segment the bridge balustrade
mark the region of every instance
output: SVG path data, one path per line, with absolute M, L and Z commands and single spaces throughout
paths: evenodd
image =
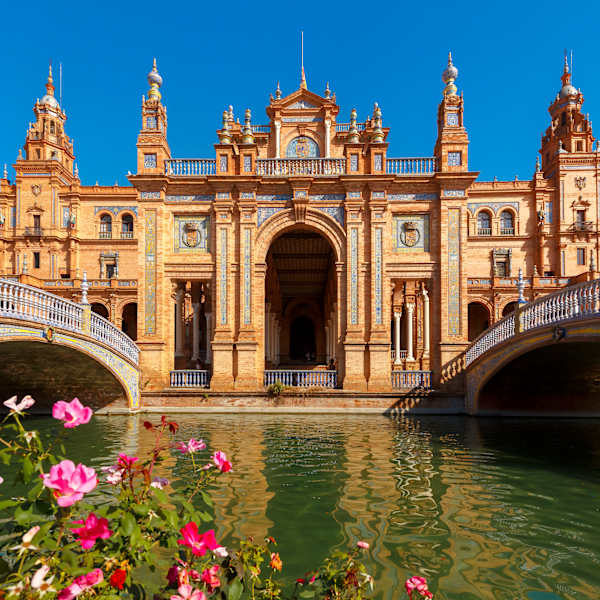
M 521 332 L 567 321 L 585 318 L 600 314 L 600 278 L 592 281 L 581 283 L 553 293 L 521 306 L 517 311 L 512 313 L 495 324 L 480 335 L 465 352 L 465 363 L 467 367 L 488 350 Z
M 137 365 L 139 361 L 139 350 L 137 346 L 128 336 L 109 321 L 94 313 L 90 313 L 89 332 L 84 326 L 84 306 L 34 287 L 0 278 L 0 317 L 4 317 L 43 324 L 47 326 L 56 327 L 79 334 L 86 335 L 113 348 L 128 358 Z
M 264 385 L 268 386 L 279 382 L 288 387 L 314 387 L 335 388 L 337 385 L 337 371 L 329 370 L 287 370 L 279 369 L 277 370 L 265 370 L 264 375 Z

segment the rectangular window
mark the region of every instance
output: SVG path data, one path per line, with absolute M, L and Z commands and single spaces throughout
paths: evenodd
M 244 155 L 243 159 L 244 171 L 247 172 L 251 172 L 252 170 L 252 159 L 251 155 Z
M 144 167 L 147 168 L 156 168 L 157 166 L 157 155 L 155 154 L 144 154 Z
M 462 153 L 459 151 L 451 151 L 449 152 L 448 153 L 448 166 L 461 166 L 462 162 Z
M 383 155 L 379 153 L 376 153 L 374 157 L 374 170 L 377 171 L 382 171 L 383 169 Z
M 157 121 L 156 117 L 152 116 L 148 116 L 150 117 L 146 117 L 146 129 L 156 129 L 157 127 Z
M 586 263 L 585 248 L 577 248 L 577 265 L 585 265 Z
M 357 172 L 358 170 L 358 154 L 351 154 L 350 157 L 350 171 L 353 172 Z
M 495 275 L 498 277 L 507 277 L 508 275 L 508 265 L 506 260 L 500 260 L 496 262 L 495 269 Z
M 39 269 L 40 267 L 40 252 L 34 252 L 33 255 L 33 261 L 34 265 L 33 265 L 35 269 Z
M 228 159 L 227 155 L 220 155 L 219 160 L 219 168 L 220 172 L 227 172 L 228 168 Z
M 547 277 L 553 277 L 554 275 L 554 271 L 544 271 L 544 276 Z
M 545 204 L 545 219 L 546 223 L 551 224 L 552 224 L 553 220 L 553 202 L 551 201 L 546 201 Z
M 577 141 L 576 144 L 576 151 L 581 152 L 583 151 L 583 142 L 581 141 Z
M 576 213 L 576 228 L 579 230 L 584 230 L 585 228 L 586 215 L 586 211 L 584 210 L 577 210 Z

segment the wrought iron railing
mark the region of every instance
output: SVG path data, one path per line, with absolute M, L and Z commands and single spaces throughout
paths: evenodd
M 165 174 L 175 176 L 197 176 L 216 175 L 216 159 L 169 159 L 164 161 L 165 169 Z
M 397 370 L 392 372 L 391 380 L 392 380 L 392 389 L 411 389 L 420 388 L 427 389 L 431 388 L 431 371 L 403 371 Z
M 490 349 L 514 336 L 516 332 L 524 332 L 537 328 L 600 314 L 600 278 L 592 281 L 582 283 L 549 294 L 530 303 L 524 304 L 518 312 L 514 312 L 499 321 L 476 338 L 465 352 L 467 366 L 473 362 Z M 515 327 L 518 319 L 518 328 Z
M 332 176 L 345 174 L 346 170 L 346 159 L 322 158 L 306 158 L 302 159 L 294 158 L 281 158 L 279 159 L 260 159 L 256 160 L 256 171 L 257 175 L 270 176 L 296 176 L 300 175 L 315 176 Z
M 295 387 L 316 387 L 335 388 L 337 385 L 337 371 L 329 370 L 265 370 L 264 375 L 264 385 L 267 386 L 280 382 L 286 386 Z
M 413 158 L 386 158 L 386 174 L 409 175 L 423 175 L 436 173 L 437 168 L 437 159 L 434 157 L 417 157 Z
M 137 346 L 128 336 L 109 321 L 91 312 L 89 333 L 83 330 L 83 320 L 84 306 L 62 298 L 34 287 L 0 278 L 0 316 L 15 319 L 34 322 L 86 335 L 105 344 L 121 353 L 137 365 L 139 361 L 139 350 Z
M 180 388 L 194 388 L 196 387 L 205 388 L 209 387 L 209 372 L 206 370 L 174 370 L 170 372 L 170 386 Z

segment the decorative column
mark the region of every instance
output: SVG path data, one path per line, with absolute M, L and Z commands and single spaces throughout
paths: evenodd
M 193 313 L 193 318 L 192 325 L 193 329 L 192 340 L 193 349 L 192 347 L 192 361 L 196 362 L 199 358 L 200 346 L 200 333 L 199 329 L 200 315 L 200 308 L 201 306 L 199 302 L 192 303 Z
M 325 331 L 325 356 L 326 362 L 328 365 L 330 358 L 330 329 L 329 325 L 325 325 L 324 329 Z M 326 322 L 329 323 L 329 321 Z
M 413 316 L 415 304 L 411 303 L 407 303 L 406 307 L 407 313 L 407 361 L 411 362 L 415 360 L 413 353 Z
M 271 342 L 270 333 L 270 303 L 266 301 L 265 306 L 265 320 L 264 318 L 265 326 L 265 332 L 264 330 L 265 338 L 265 360 L 270 363 L 270 340 Z
M 209 311 L 209 313 L 205 313 L 206 329 L 206 363 L 211 365 L 212 360 L 211 349 L 212 331 L 212 315 Z
M 401 319 L 402 311 L 398 312 L 394 312 L 394 338 L 395 352 L 395 356 L 394 365 L 401 365 L 400 352 L 400 346 L 401 334 L 400 329 L 401 323 Z
M 280 327 L 279 320 L 275 317 L 275 325 L 274 329 L 275 333 L 274 352 L 274 362 L 275 366 L 278 366 L 280 361 Z
M 326 119 L 324 124 L 325 126 L 325 158 L 330 158 L 330 133 L 331 121 L 330 119 Z
M 281 123 L 280 121 L 276 121 L 274 122 L 275 128 L 275 145 L 276 143 L 275 152 L 276 158 L 281 158 L 280 154 L 281 154 L 280 146 L 281 140 Z
M 183 304 L 185 291 L 181 283 L 178 283 L 175 298 L 176 303 L 175 322 L 175 331 L 176 343 L 175 356 L 180 357 L 184 356 L 184 343 L 183 320 Z
M 423 330 L 424 342 L 424 355 L 428 356 L 430 352 L 430 321 L 429 298 L 427 289 L 423 285 L 423 304 L 424 326 Z

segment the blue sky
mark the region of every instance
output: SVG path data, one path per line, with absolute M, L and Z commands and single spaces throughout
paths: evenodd
M 11 2 L 3 7 L 3 34 L 0 39 L 5 120 L 0 141 L 0 163 L 13 163 L 25 135 L 35 98 L 43 96 L 48 60 L 63 64 L 63 104 L 68 116 L 67 133 L 72 137 L 83 184 L 127 184 L 126 172 L 136 170 L 135 144 L 140 122 L 140 96 L 148 91 L 146 76 L 155 55 L 164 81 L 162 91 L 169 118 L 168 140 L 174 157 L 212 157 L 222 110 L 231 103 L 242 120 L 244 108 L 251 107 L 254 123 L 267 123 L 265 107 L 278 79 L 285 96 L 299 87 L 299 30 L 305 31 L 305 65 L 309 89 L 321 94 L 328 80 L 340 106 L 338 121 L 348 121 L 351 107 L 356 107 L 360 120 L 371 113 L 374 100 L 382 107 L 384 126 L 391 126 L 389 156 L 431 156 L 436 136 L 436 113 L 443 87 L 440 77 L 451 49 L 460 74 L 456 84 L 465 96 L 465 120 L 471 141 L 469 162 L 471 170 L 481 171 L 480 179 L 531 178 L 542 133 L 548 125 L 547 107 L 559 89 L 564 47 L 574 50 L 574 84 L 585 94 L 584 110 L 600 119 L 600 85 L 597 36 L 600 2 L 569 4 L 555 1 L 423 2 L 268 2 L 106 2 L 99 3 L 39 3 L 33 13 L 30 4 Z

